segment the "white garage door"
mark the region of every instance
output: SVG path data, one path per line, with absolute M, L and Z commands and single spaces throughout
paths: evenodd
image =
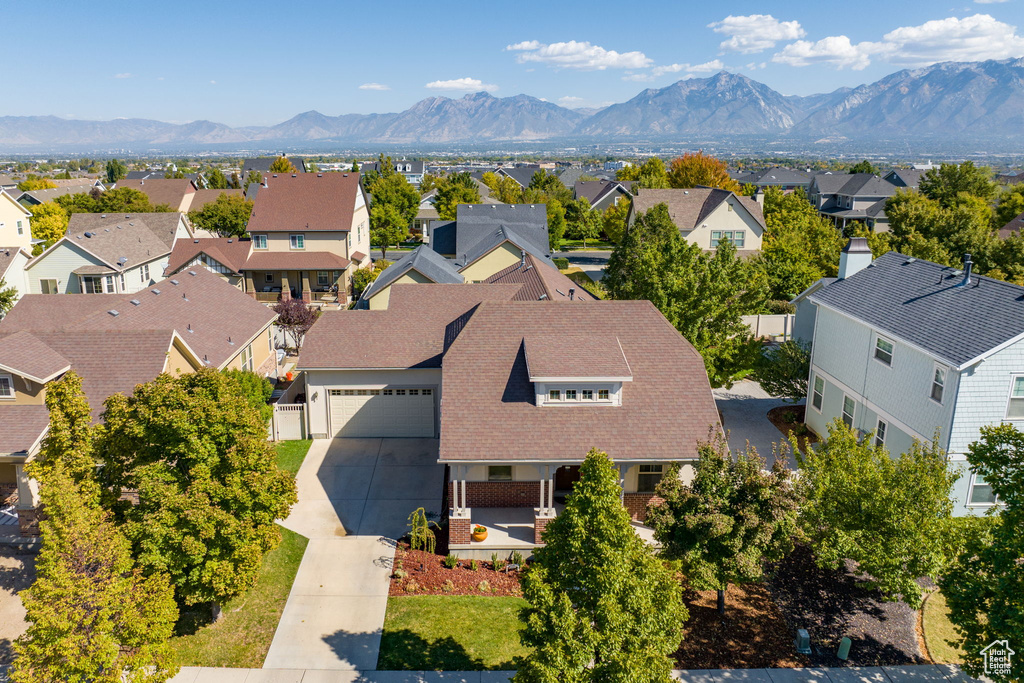
M 389 387 L 382 389 L 330 389 L 331 426 L 334 436 L 349 437 L 435 437 L 435 423 L 434 391 L 428 388 Z

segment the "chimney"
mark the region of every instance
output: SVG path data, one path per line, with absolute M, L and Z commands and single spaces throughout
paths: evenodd
M 955 286 L 959 289 L 967 287 L 970 283 L 971 276 L 972 274 L 973 264 L 970 253 L 965 253 L 963 259 L 963 263 L 964 277 L 962 281 Z
M 569 288 L 568 291 L 569 300 L 572 301 L 574 300 L 575 290 L 574 288 Z
M 764 192 L 759 187 L 753 197 L 757 203 L 763 207 L 764 203 Z
M 862 237 L 852 237 L 843 249 L 840 256 L 840 260 L 838 272 L 838 279 L 842 280 L 851 276 L 869 266 L 873 260 L 872 253 L 867 243 L 867 239 Z

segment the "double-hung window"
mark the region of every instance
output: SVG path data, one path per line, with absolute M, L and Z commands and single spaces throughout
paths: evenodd
M 268 244 L 267 235 L 264 234 L 260 235 L 253 235 L 252 238 L 253 244 L 253 248 L 259 250 L 265 250 L 268 248 Z
M 812 407 L 820 412 L 822 410 L 823 400 L 823 393 L 825 386 L 825 382 L 822 377 L 815 375 L 813 380 Z
M 887 427 L 887 423 L 881 419 L 878 420 L 875 432 L 874 444 L 876 447 L 880 447 L 884 446 L 885 442 Z
M 664 469 L 664 465 L 638 465 L 637 486 L 637 492 L 654 492 L 663 475 Z
M 0 375 L 0 398 L 14 398 L 13 376 L 9 375 Z
M 943 401 L 944 390 L 946 381 L 947 369 L 942 366 L 936 365 L 934 369 L 930 395 L 931 399 L 941 404 Z
M 980 475 L 973 474 L 968 499 L 968 505 L 996 505 L 998 500 L 991 487 Z
M 852 428 L 854 423 L 855 407 L 855 402 L 851 397 L 844 395 L 843 399 L 842 416 L 842 420 L 848 427 Z
M 875 343 L 874 358 L 888 366 L 892 365 L 894 346 L 893 342 L 878 335 Z
M 141 269 L 141 279 L 144 284 L 148 284 L 150 280 L 150 273 L 149 264 L 144 264 Z
M 1019 420 L 1024 419 L 1024 376 L 1016 376 L 1012 378 L 1011 391 L 1007 407 L 1006 418 L 1012 420 Z
M 243 370 L 253 371 L 253 351 L 250 343 L 242 352 L 241 364 Z
M 290 237 L 290 248 L 294 250 L 304 250 L 304 234 L 291 234 Z
M 512 466 L 500 465 L 502 466 L 488 466 L 488 481 L 492 482 L 501 481 L 512 481 Z

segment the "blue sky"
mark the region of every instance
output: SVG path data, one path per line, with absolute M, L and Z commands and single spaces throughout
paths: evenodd
M 524 93 L 572 107 L 593 106 L 627 100 L 646 87 L 662 87 L 682 78 L 706 76 L 722 68 L 748 75 L 786 94 L 810 94 L 870 82 L 896 70 L 948 60 L 973 60 L 1024 56 L 1024 0 L 962 0 L 954 5 L 938 0 L 775 2 L 695 2 L 688 0 L 647 0 L 643 3 L 550 1 L 486 2 L 346 2 L 255 2 L 240 3 L 41 2 L 18 5 L 18 25 L 37 28 L 46 40 L 27 50 L 8 50 L 6 74 L 20 74 L 22 97 L 5 98 L 0 115 L 51 115 L 87 119 L 138 117 L 178 122 L 207 119 L 235 126 L 275 124 L 311 108 L 329 114 L 399 111 L 432 94 L 459 97 L 470 91 L 488 90 L 498 97 Z

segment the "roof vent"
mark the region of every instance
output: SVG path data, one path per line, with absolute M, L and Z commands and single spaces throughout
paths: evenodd
M 909 257 L 904 263 L 904 265 L 909 264 L 916 262 L 917 259 L 914 257 Z
M 542 293 L 538 299 L 539 300 L 543 300 L 548 298 L 548 296 L 545 292 L 543 295 Z
M 228 239 L 227 242 L 229 244 L 233 243 L 233 239 Z
M 967 287 L 970 283 L 973 266 L 973 264 L 970 253 L 965 253 L 963 258 L 964 270 L 964 277 L 962 281 L 955 286 L 959 289 Z
M 194 239 L 193 243 L 195 244 L 199 244 L 200 240 L 198 239 Z
M 124 256 L 123 256 L 118 259 L 118 264 L 123 267 L 126 263 L 128 259 Z
M 187 273 L 191 276 L 196 276 L 196 271 L 192 270 L 191 270 Z
M 106 214 L 102 214 L 101 217 L 102 218 L 106 218 L 107 216 Z
M 129 301 L 131 302 L 130 303 L 135 306 L 138 306 L 142 303 L 137 299 L 133 299 Z
M 318 173 L 317 176 L 318 178 L 322 178 L 323 176 L 323 174 L 322 173 Z
M 184 301 L 188 301 L 188 299 L 186 293 L 183 292 L 182 297 Z
M 105 233 L 106 232 L 110 232 L 110 229 L 108 228 L 104 228 Z
M 154 289 L 150 291 L 156 295 L 158 295 L 162 292 L 158 289 Z
M 190 322 L 187 326 L 187 331 L 191 333 L 195 332 L 192 330 Z
M 107 311 L 111 316 L 117 317 L 120 313 L 116 310 L 112 309 Z
M 179 281 L 176 279 L 171 279 L 170 281 L 172 285 L 176 285 L 175 286 L 179 285 Z
M 234 345 L 234 343 L 229 335 L 227 342 L 228 340 L 229 345 Z
M 566 294 L 560 290 L 558 289 L 556 289 L 556 293 L 557 293 L 561 296 L 566 296 Z
M 87 231 L 83 234 L 86 238 L 90 238 L 94 236 L 94 233 Z
M 134 224 L 134 223 L 130 221 L 129 224 L 129 226 L 133 226 Z
M 569 300 L 571 301 L 574 300 L 575 296 L 575 289 L 571 287 L 568 291 Z

